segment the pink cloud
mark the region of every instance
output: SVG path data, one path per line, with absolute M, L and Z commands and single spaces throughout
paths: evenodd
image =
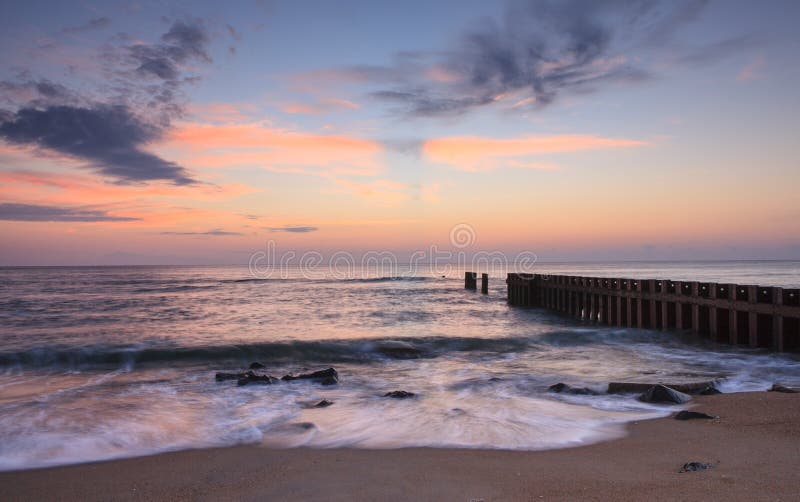
M 441 65 L 435 65 L 430 67 L 426 70 L 425 75 L 428 79 L 435 82 L 446 83 L 450 83 L 459 80 L 460 76 Z
M 750 63 L 741 69 L 737 77 L 737 81 L 748 81 L 761 78 L 763 77 L 763 70 L 766 65 L 766 60 L 761 54 Z
M 464 171 L 483 171 L 502 168 L 555 169 L 554 164 L 531 161 L 530 157 L 545 154 L 576 152 L 580 151 L 632 147 L 646 145 L 642 141 L 614 138 L 608 138 L 590 135 L 549 135 L 547 136 L 529 136 L 517 138 L 503 139 L 480 137 L 449 137 L 429 140 L 425 142 L 422 149 L 426 158 L 433 162 L 450 166 Z
M 244 123 L 217 125 L 194 123 L 183 123 L 171 133 L 166 144 L 182 153 L 193 167 L 255 166 L 269 170 L 288 172 L 305 172 L 311 174 L 330 173 L 368 175 L 375 175 L 383 170 L 378 158 L 382 151 L 382 146 L 376 142 L 346 135 L 324 135 L 274 128 L 261 123 Z

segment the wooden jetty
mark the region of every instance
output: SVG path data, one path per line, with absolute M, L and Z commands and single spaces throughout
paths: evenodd
M 718 342 L 767 348 L 780 351 L 800 351 L 800 290 L 769 286 L 726 284 L 680 281 L 665 279 L 645 279 L 610 278 L 514 273 L 509 273 L 507 277 L 508 304 L 518 306 L 542 307 L 579 319 L 611 326 L 667 330 L 689 330 L 709 337 Z

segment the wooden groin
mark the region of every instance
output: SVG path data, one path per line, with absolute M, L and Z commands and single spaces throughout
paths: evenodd
M 800 290 L 777 287 L 649 279 L 610 278 L 514 273 L 509 273 L 507 277 L 508 304 L 516 306 L 526 306 L 546 308 L 575 318 L 610 326 L 668 330 L 689 330 L 709 337 L 718 342 L 768 348 L 780 351 L 800 351 Z

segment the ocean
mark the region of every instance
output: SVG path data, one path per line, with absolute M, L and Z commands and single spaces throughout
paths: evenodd
M 800 357 L 714 343 L 698 335 L 599 326 L 536 309 L 507 306 L 503 270 L 491 270 L 489 295 L 463 290 L 463 268 L 355 269 L 344 275 L 340 271 L 287 269 L 272 277 L 253 276 L 247 266 L 164 267 L 80 267 L 0 268 L 0 471 L 93 461 L 183 449 L 254 443 L 275 447 L 310 447 L 395 448 L 415 446 L 528 450 L 569 447 L 619 437 L 626 422 L 668 415 L 673 407 L 641 403 L 631 395 L 602 394 L 608 381 L 679 382 L 719 379 L 722 392 L 765 390 L 774 382 L 800 386 Z M 800 287 L 800 262 L 700 262 L 680 263 L 536 264 L 532 272 L 639 278 L 657 278 Z M 278 377 L 333 367 L 339 372 L 339 384 L 326 386 L 309 380 L 281 381 L 272 385 L 237 385 L 236 381 L 215 381 L 216 372 L 243 372 L 255 361 L 266 367 L 256 371 Z M 559 382 L 596 389 L 600 395 L 550 394 L 546 388 Z M 415 393 L 412 399 L 391 399 L 383 395 L 396 389 Z M 321 409 L 313 406 L 324 398 L 334 404 Z

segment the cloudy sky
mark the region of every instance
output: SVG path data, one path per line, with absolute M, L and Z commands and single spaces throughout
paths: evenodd
M 44 2 L 0 1 L 0 264 L 244 263 L 270 239 L 282 250 L 352 251 L 383 250 L 406 254 L 435 245 L 448 248 L 451 228 L 466 223 L 475 231 L 474 250 L 534 251 L 541 260 L 766 259 L 800 258 L 800 40 L 796 27 L 800 3 L 792 1 L 739 2 L 731 1 L 436 1 Z

